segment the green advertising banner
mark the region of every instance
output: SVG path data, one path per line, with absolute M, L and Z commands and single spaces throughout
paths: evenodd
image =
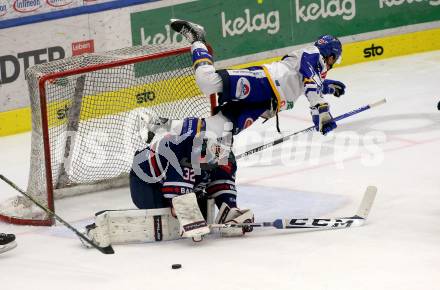
M 207 30 L 207 41 L 214 47 L 216 61 L 311 42 L 320 35 L 328 33 L 339 37 L 380 30 L 407 25 L 440 20 L 440 0 L 263 0 L 202 0 L 166 7 L 138 12 L 131 14 L 132 39 L 134 45 L 173 43 L 182 42 L 182 37 L 170 30 L 168 23 L 170 18 L 177 18 L 186 19 L 201 24 Z

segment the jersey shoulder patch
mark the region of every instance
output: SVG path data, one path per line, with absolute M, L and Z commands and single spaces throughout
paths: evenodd
M 301 56 L 300 67 L 299 72 L 306 78 L 312 79 L 315 75 L 320 75 L 323 69 L 321 58 L 319 51 L 316 47 L 310 47 L 303 49 Z

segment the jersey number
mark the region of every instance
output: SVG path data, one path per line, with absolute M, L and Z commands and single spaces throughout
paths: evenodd
M 194 169 L 190 168 L 184 168 L 184 174 L 183 176 L 184 180 L 191 181 L 191 182 L 195 182 L 195 174 Z

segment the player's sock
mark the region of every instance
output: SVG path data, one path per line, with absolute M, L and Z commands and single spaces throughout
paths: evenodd
M 142 127 L 140 131 L 141 136 L 146 135 L 146 133 L 151 132 L 160 136 L 161 136 L 165 133 L 169 133 L 180 136 L 184 135 L 188 137 L 194 137 L 203 132 L 210 138 L 220 138 L 231 132 L 233 128 L 233 124 L 225 117 L 220 113 L 216 114 L 216 115 L 205 118 L 190 117 L 182 120 L 174 120 L 158 117 L 151 117 L 145 113 L 141 118 L 142 122 Z M 147 143 L 151 142 L 150 137 L 149 140 Z M 143 137 L 143 139 L 147 139 L 147 137 Z
M 187 135 L 188 137 L 192 137 L 196 136 L 202 132 L 206 131 L 206 123 L 204 118 L 188 117 L 190 118 L 185 118 L 183 121 L 181 130 L 180 135 Z
M 186 134 L 190 134 L 190 136 L 195 136 L 202 132 L 206 132 L 207 137 L 212 138 L 219 138 L 231 133 L 233 129 L 233 123 L 220 112 L 212 116 L 204 118 L 198 118 L 194 117 L 184 118 L 180 128 L 178 125 L 178 123 L 173 121 L 172 126 L 173 132 L 178 132 L 182 135 Z M 177 130 L 180 129 L 180 131 Z
M 199 41 L 197 41 L 192 44 L 191 48 L 193 65 L 195 71 L 196 70 L 201 66 L 208 65 L 213 65 L 213 59 L 206 46 L 203 42 Z

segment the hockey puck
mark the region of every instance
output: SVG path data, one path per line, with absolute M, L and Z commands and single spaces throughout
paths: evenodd
M 440 112 L 440 100 L 437 105 L 437 108 Z
M 179 269 L 183 266 L 180 264 L 173 264 L 172 267 L 172 269 Z

